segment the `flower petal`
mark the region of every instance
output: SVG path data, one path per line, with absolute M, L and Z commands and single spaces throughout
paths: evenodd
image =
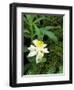
M 36 47 L 32 45 L 28 48 L 28 50 L 32 50 L 31 51 L 36 49 Z
M 30 54 L 29 52 L 28 57 L 32 57 L 36 55 L 38 53 L 35 51 L 30 51 Z
M 38 40 L 36 38 L 34 41 L 33 39 L 33 43 L 36 47 L 36 44 Z
M 36 63 L 42 62 L 41 61 L 44 55 L 44 53 L 40 52 L 39 51 L 36 57 Z
M 43 47 L 46 47 L 47 45 L 48 44 L 44 44 Z
M 49 53 L 49 52 L 47 48 L 44 48 L 42 51 L 45 53 Z

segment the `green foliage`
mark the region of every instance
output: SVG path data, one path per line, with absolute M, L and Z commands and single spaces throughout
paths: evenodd
M 47 46 L 49 50 L 49 54 L 45 55 L 46 57 L 46 58 L 44 57 L 41 63 L 37 64 L 36 63 L 35 57 L 29 58 L 27 58 L 28 61 L 27 62 L 24 66 L 24 74 L 28 75 L 39 74 L 50 74 L 63 73 L 63 16 L 52 16 L 48 15 L 50 16 L 44 15 L 34 15 L 24 14 L 22 18 L 23 18 L 22 21 L 23 19 L 22 23 L 23 21 L 23 31 L 25 40 L 24 41 L 28 42 L 28 43 L 24 43 L 24 47 L 23 51 L 25 55 L 27 55 L 29 51 L 28 51 L 27 47 L 28 48 L 33 40 L 37 38 L 37 39 L 42 40 L 45 42 L 47 42 L 45 43 L 49 46 Z M 29 45 L 27 44 L 29 43 Z
M 37 25 L 40 21 L 44 20 L 48 20 L 47 19 L 46 17 L 40 17 L 35 20 L 34 19 L 38 16 L 29 15 L 27 15 L 23 18 L 25 18 L 24 21 L 25 21 L 25 25 L 23 26 L 28 30 L 24 30 L 24 34 L 26 34 L 24 36 L 28 38 L 31 38 L 32 41 L 37 34 L 37 38 L 40 39 L 42 39 L 44 35 L 47 35 L 49 39 L 52 39 L 53 41 L 57 40 L 57 38 L 53 32 L 48 30 L 55 28 L 55 27 L 48 26 L 43 28 L 44 27 L 41 27 Z M 47 33 L 46 31 L 47 29 Z

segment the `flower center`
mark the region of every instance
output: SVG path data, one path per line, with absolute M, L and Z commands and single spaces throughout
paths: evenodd
M 40 48 L 42 48 L 44 44 L 44 42 L 40 40 L 39 39 L 36 43 L 36 46 Z

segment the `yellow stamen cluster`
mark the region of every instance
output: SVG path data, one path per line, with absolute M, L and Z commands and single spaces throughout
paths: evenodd
M 44 46 L 44 42 L 40 40 L 39 39 L 36 43 L 36 46 L 40 48 Z

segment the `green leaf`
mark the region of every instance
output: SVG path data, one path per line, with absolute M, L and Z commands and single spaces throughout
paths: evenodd
M 25 29 L 23 32 L 25 33 L 30 34 L 29 30 Z
M 46 62 L 46 58 L 42 58 L 42 62 Z
M 32 75 L 39 74 L 40 73 L 40 69 L 39 69 L 38 65 L 34 64 L 31 64 L 31 65 L 27 72 L 27 75 Z
M 51 66 L 50 64 L 47 72 L 47 74 L 51 74 L 55 73 L 56 69 L 53 65 Z
M 59 73 L 63 73 L 63 66 L 61 66 L 63 65 L 59 66 Z
M 27 38 L 31 38 L 31 35 L 29 34 L 31 34 L 29 30 L 25 29 L 24 32 L 24 36 Z
M 42 29 L 44 30 L 41 29 L 41 32 L 45 35 L 49 37 L 47 38 L 49 38 L 55 42 L 57 41 L 57 37 L 55 35 L 52 31 L 48 31 L 45 29 L 46 30 Z
M 29 57 L 28 60 L 29 62 L 35 64 L 36 62 L 36 57 Z
M 45 27 L 39 28 L 43 30 L 49 30 L 57 28 L 54 26 L 47 26 Z
M 33 20 L 31 15 L 26 15 L 27 19 L 29 23 L 32 23 L 32 19 Z
M 38 39 L 43 39 L 43 36 L 39 28 L 34 24 L 35 31 L 35 35 L 39 36 L 38 37 Z
M 24 22 L 27 24 L 28 24 L 27 18 L 25 17 L 23 17 Z
M 35 24 L 36 23 L 47 18 L 44 17 L 43 17 L 36 19 L 33 23 Z
M 46 62 L 46 58 L 40 58 L 38 61 L 38 63 L 41 63 Z
M 29 38 L 31 38 L 30 34 L 26 33 L 26 35 L 24 32 L 24 37 Z
M 24 69 L 24 74 L 27 72 L 31 65 L 32 64 L 25 64 Z

